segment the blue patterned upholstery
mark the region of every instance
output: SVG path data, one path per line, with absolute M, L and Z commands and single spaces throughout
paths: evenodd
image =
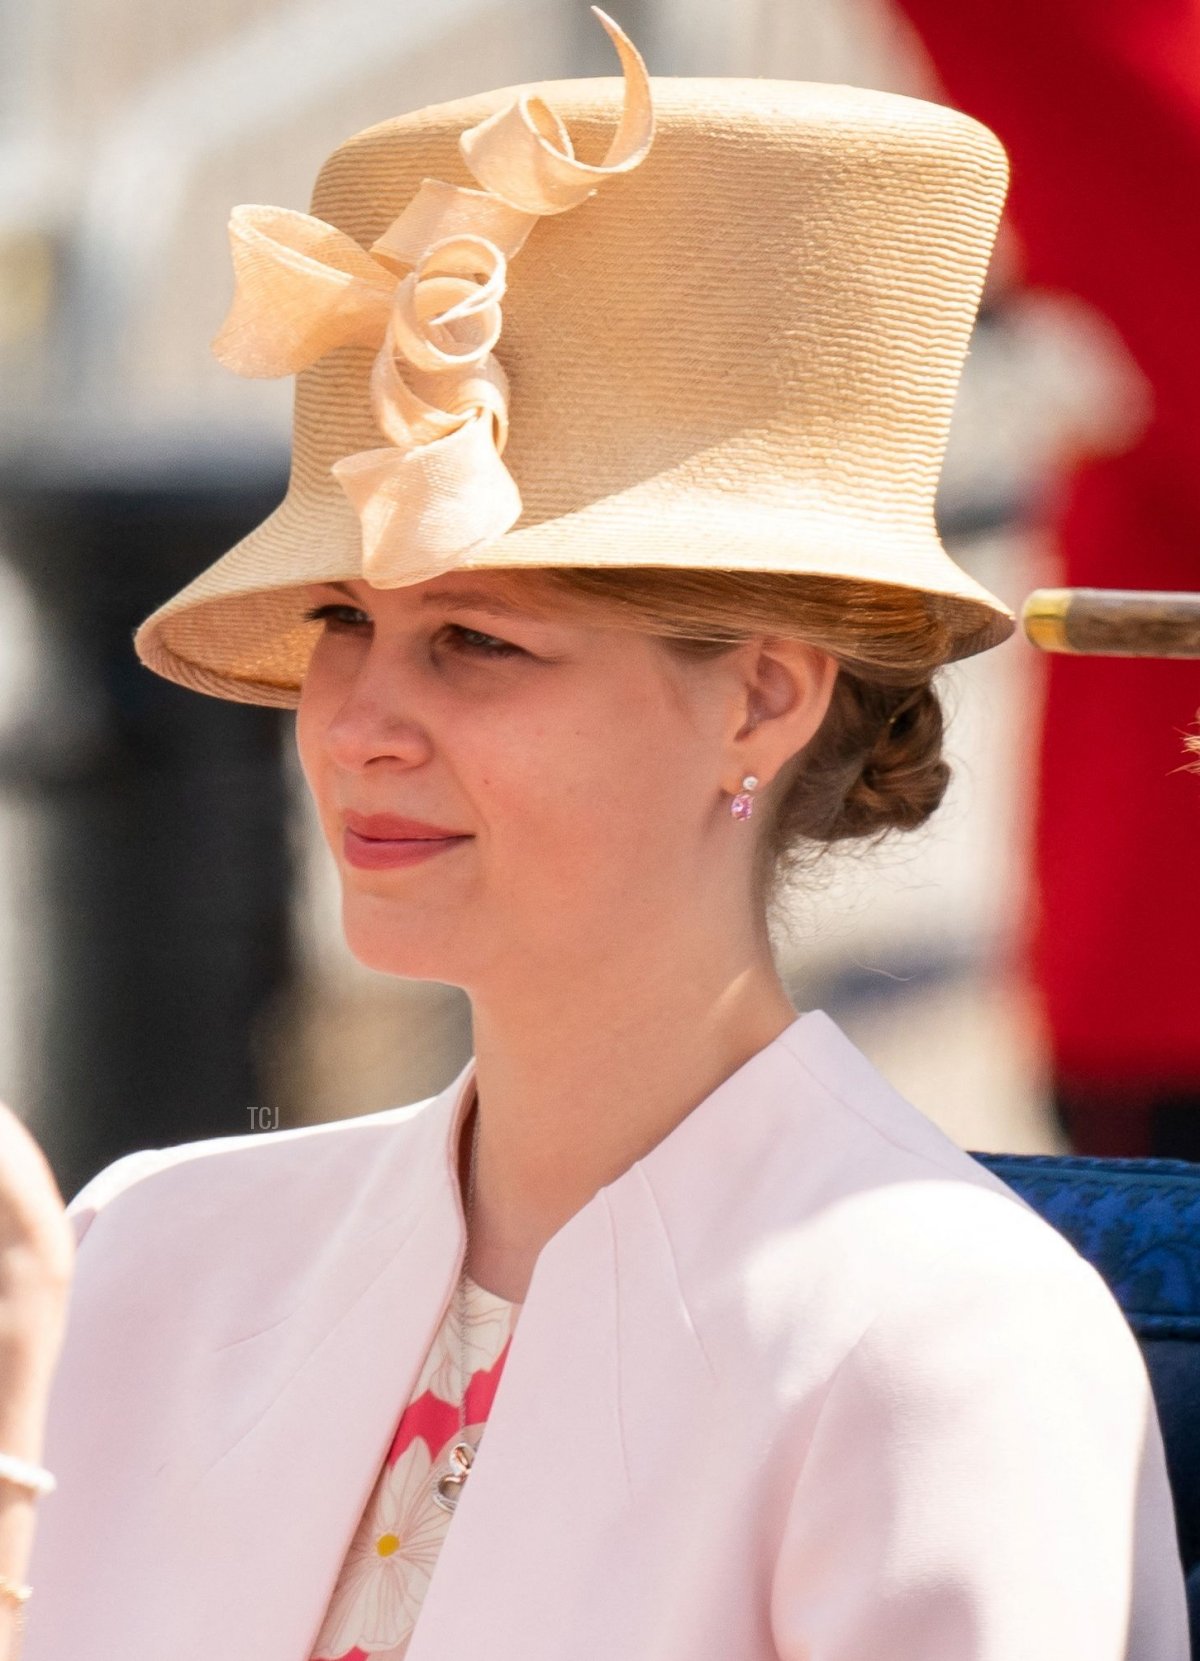
M 1200 1164 L 1171 1159 L 1017 1155 L 974 1153 L 974 1157 L 1019 1194 L 1064 1235 L 1107 1281 L 1140 1343 L 1155 1394 L 1174 1495 L 1181 1551 L 1188 1583 L 1193 1661 L 1200 1661 Z

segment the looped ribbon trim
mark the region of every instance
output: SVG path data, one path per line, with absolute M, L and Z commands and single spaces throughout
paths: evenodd
M 397 586 L 448 570 L 510 529 L 522 512 L 521 494 L 502 458 L 508 434 L 508 381 L 493 352 L 501 336 L 508 266 L 540 216 L 568 211 L 593 195 L 607 178 L 630 171 L 645 158 L 654 137 L 654 121 L 647 70 L 638 51 L 613 20 L 593 5 L 620 58 L 624 80 L 623 110 L 602 164 L 586 164 L 575 157 L 569 132 L 543 98 L 527 94 L 460 135 L 459 149 L 480 190 L 429 178 L 368 251 L 335 227 L 311 215 L 268 205 L 235 206 L 228 223 L 236 287 L 232 305 L 211 347 L 221 364 L 242 376 L 275 377 L 296 373 L 347 344 L 377 348 L 370 379 L 371 412 L 388 446 L 345 456 L 330 468 L 362 522 L 362 576 L 378 587 Z

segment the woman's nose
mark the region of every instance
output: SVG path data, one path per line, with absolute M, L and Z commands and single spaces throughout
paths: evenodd
M 429 759 L 432 749 L 429 734 L 418 707 L 419 701 L 412 675 L 407 675 L 396 654 L 384 654 L 373 647 L 364 654 L 352 679 L 346 684 L 325 731 L 325 744 L 331 760 L 347 770 L 360 770 L 370 764 L 392 761 L 406 769 L 418 766 Z

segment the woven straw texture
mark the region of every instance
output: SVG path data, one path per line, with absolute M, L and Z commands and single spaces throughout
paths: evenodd
M 506 465 L 520 492 L 520 514 L 510 530 L 458 561 L 458 568 L 637 565 L 823 574 L 924 591 L 953 630 L 952 658 L 989 648 L 1013 632 L 1012 612 L 951 560 L 938 539 L 932 510 L 955 394 L 1007 185 L 1006 154 L 991 131 L 951 108 L 874 90 L 765 79 L 652 79 L 655 134 L 648 155 L 570 210 L 539 217 L 509 264 L 496 355 L 508 384 Z M 293 707 L 320 624 L 304 622 L 305 582 L 363 577 L 363 524 L 331 468 L 352 453 L 377 451 L 382 441 L 370 403 L 374 345 L 359 341 L 329 352 L 297 375 L 291 476 L 285 500 L 263 523 L 141 624 L 134 646 L 149 668 L 194 689 L 245 702 Z M 621 114 L 625 82 L 601 77 L 503 89 L 388 120 L 349 139 L 322 166 L 310 211 L 369 250 L 428 178 L 479 189 L 459 150 L 460 134 L 532 91 L 560 116 L 581 160 L 601 162 Z M 403 582 L 438 574 L 415 565 Z

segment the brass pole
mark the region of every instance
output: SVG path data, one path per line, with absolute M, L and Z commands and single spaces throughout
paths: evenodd
M 1069 654 L 1188 659 L 1200 657 L 1200 592 L 1140 591 L 1084 588 L 1035 589 L 1023 605 L 1021 620 L 1027 638 L 1044 651 Z

